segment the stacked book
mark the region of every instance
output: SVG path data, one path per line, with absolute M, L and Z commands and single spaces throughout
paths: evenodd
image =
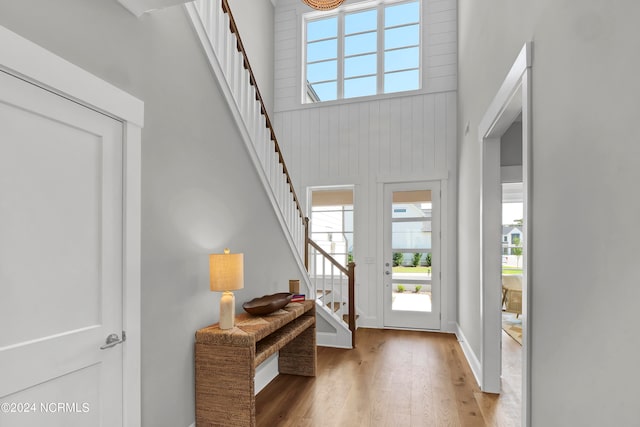
M 305 295 L 303 294 L 294 294 L 293 296 L 292 294 L 291 302 L 298 302 L 305 301 Z

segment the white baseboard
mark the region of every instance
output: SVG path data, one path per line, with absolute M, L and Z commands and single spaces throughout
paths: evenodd
M 317 346 L 328 347 L 351 349 L 351 341 L 350 330 L 349 333 L 349 337 L 345 334 L 340 334 L 328 332 L 317 332 L 316 335 Z
M 279 374 L 278 369 L 278 352 L 277 352 L 268 358 L 256 368 L 255 377 L 254 376 L 255 392 L 256 395 L 274 379 Z
M 464 354 L 468 362 L 473 373 L 479 388 L 482 383 L 482 368 L 481 364 L 479 360 L 471 348 L 459 325 L 460 324 L 455 323 L 455 333 L 457 337 Z
M 445 327 L 441 330 L 444 332 L 456 334 L 458 337 L 457 332 L 459 328 L 457 322 L 453 321 L 451 321 L 444 323 Z

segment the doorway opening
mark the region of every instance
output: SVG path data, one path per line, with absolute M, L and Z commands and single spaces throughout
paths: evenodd
M 502 183 L 502 278 L 501 287 L 502 297 L 501 301 L 502 317 L 502 331 L 518 343 L 518 350 L 522 345 L 522 321 L 521 317 L 522 311 L 522 274 L 523 270 L 522 259 L 523 252 L 522 247 L 523 210 L 522 195 L 522 182 Z M 503 345 L 503 360 L 505 355 Z M 503 367 L 503 381 L 504 379 L 504 365 Z
M 523 205 L 522 225 L 520 242 L 522 254 L 521 303 L 522 335 L 521 371 L 522 383 L 522 426 L 530 426 L 530 372 L 529 360 L 531 339 L 528 333 L 528 323 L 530 319 L 530 299 L 528 295 L 531 278 L 529 267 L 532 247 L 531 231 L 531 149 L 532 145 L 531 126 L 531 73 L 532 43 L 526 43 L 519 54 L 479 125 L 479 135 L 482 146 L 481 199 L 481 339 L 481 387 L 484 392 L 500 393 L 502 389 L 501 375 L 502 371 L 501 345 L 502 341 L 502 305 L 503 300 L 501 256 L 502 252 L 501 223 L 502 193 L 501 140 L 515 122 L 521 121 L 520 135 L 522 139 L 521 166 Z
M 311 206 L 310 229 L 310 238 L 335 259 L 344 267 L 354 260 L 354 194 L 353 187 L 317 187 L 310 189 Z

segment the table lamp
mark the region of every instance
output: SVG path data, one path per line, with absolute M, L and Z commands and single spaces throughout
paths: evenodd
M 244 285 L 243 262 L 243 254 L 231 254 L 228 248 L 225 248 L 224 254 L 210 254 L 210 290 L 213 291 L 223 292 L 220 302 L 220 316 L 219 327 L 224 330 L 233 328 L 235 316 L 235 299 L 232 290 L 242 289 Z

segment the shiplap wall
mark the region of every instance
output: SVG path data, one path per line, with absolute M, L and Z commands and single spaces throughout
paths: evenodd
M 381 327 L 383 323 L 381 308 L 381 275 L 383 260 L 378 258 L 383 236 L 378 226 L 382 208 L 379 192 L 383 183 L 440 180 L 447 194 L 443 194 L 442 289 L 443 329 L 448 329 L 447 322 L 455 320 L 455 270 L 453 261 L 455 256 L 454 226 L 456 218 L 455 202 L 456 152 L 456 92 L 443 92 L 289 111 L 275 114 L 274 124 L 288 167 L 302 204 L 306 206 L 306 189 L 313 186 L 350 185 L 355 186 L 355 260 L 357 264 L 357 303 L 360 316 L 359 324 L 363 326 Z
M 443 92 L 434 94 L 417 95 L 289 111 L 275 114 L 274 124 L 279 142 L 284 152 L 289 171 L 297 185 L 340 184 L 346 182 L 357 183 L 378 177 L 402 178 L 408 180 L 429 177 L 446 180 L 448 172 L 447 144 L 455 144 L 451 137 L 455 132 L 455 92 Z
M 355 189 L 355 229 L 356 295 L 360 326 L 383 327 L 382 308 L 382 231 L 379 223 L 383 208 L 380 196 L 384 183 L 440 180 L 443 189 L 442 210 L 442 329 L 448 330 L 456 315 L 455 223 L 456 219 L 456 82 L 456 0 L 424 0 L 424 65 L 425 82 L 421 91 L 307 105 L 301 105 L 301 39 L 302 15 L 310 11 L 300 0 L 278 0 L 275 16 L 275 101 L 274 128 L 301 203 L 306 207 L 307 189 L 311 187 L 333 185 L 353 185 Z
M 423 0 L 422 14 L 423 78 L 421 93 L 429 93 L 456 90 L 457 84 L 457 21 L 456 0 Z M 303 51 L 302 32 L 304 15 L 313 11 L 299 0 L 278 0 L 274 19 L 275 33 L 275 87 L 274 110 L 278 112 L 301 108 L 303 75 L 301 67 L 303 60 Z M 359 2 L 346 0 L 343 7 L 347 8 Z

